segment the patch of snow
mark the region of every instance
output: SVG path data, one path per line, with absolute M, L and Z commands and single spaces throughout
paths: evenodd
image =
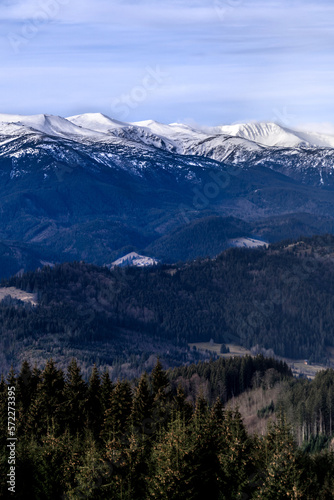
M 262 145 L 273 147 L 334 147 L 334 136 L 327 135 L 316 133 L 308 133 L 286 128 L 275 123 L 267 122 L 260 123 L 252 123 L 229 125 L 220 126 L 213 129 L 235 137 L 239 137 L 250 140 Z
M 255 238 L 243 237 L 238 237 L 240 238 L 229 239 L 228 242 L 231 246 L 236 247 L 250 248 L 254 248 L 263 246 L 268 247 L 268 243 L 265 242 L 261 240 L 253 239 Z
M 108 133 L 115 129 L 129 126 L 129 123 L 119 121 L 111 118 L 101 113 L 88 113 L 84 114 L 78 115 L 65 118 L 70 122 L 77 126 L 94 131 L 105 133 Z
M 130 266 L 143 267 L 152 266 L 158 264 L 159 262 L 158 260 L 153 258 L 141 255 L 135 252 L 131 252 L 113 262 L 111 266 L 117 266 L 121 267 Z
M 75 136 L 80 136 L 89 137 L 100 133 L 97 131 L 92 132 L 92 131 L 78 126 L 68 120 L 59 116 L 42 114 L 36 115 L 22 115 L 0 114 L 0 127 L 1 133 L 7 135 L 15 133 L 16 134 L 21 131 L 26 133 L 37 132 L 48 135 L 64 137 Z

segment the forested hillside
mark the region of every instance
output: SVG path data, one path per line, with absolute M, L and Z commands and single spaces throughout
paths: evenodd
M 187 366 L 177 367 L 170 371 L 170 378 L 173 383 L 180 384 L 194 404 L 199 391 L 212 405 L 218 397 L 224 404 L 233 399 L 236 405 L 243 404 L 238 395 L 261 388 L 265 392 L 271 394 L 273 388 L 277 388 L 275 401 L 271 401 L 269 405 L 262 407 L 257 416 L 261 419 L 266 419 L 270 416 L 281 413 L 285 414 L 293 430 L 295 438 L 299 445 L 312 450 L 319 450 L 323 447 L 328 445 L 334 435 L 334 369 L 319 371 L 313 380 L 292 377 L 292 373 L 286 364 L 269 358 L 264 358 L 260 355 L 254 358 L 248 356 L 226 359 L 222 358 L 212 362 L 201 362 Z M 243 412 L 242 406 L 239 411 Z
M 145 373 L 135 382 L 120 380 L 113 384 L 107 372 L 100 373 L 94 366 L 88 384 L 83 379 L 76 361 L 72 360 L 65 373 L 50 359 L 41 371 L 24 362 L 17 376 L 11 369 L 6 380 L 16 398 L 16 499 L 87 499 L 141 500 L 145 499 L 186 500 L 201 500 L 205 498 L 224 500 L 240 499 L 279 500 L 291 498 L 321 500 L 334 498 L 334 455 L 328 448 L 314 455 L 297 447 L 294 432 L 283 413 L 278 413 L 276 423 L 271 424 L 265 436 L 249 435 L 245 429 L 238 409 L 230 410 L 223 406 L 235 391 L 242 392 L 253 385 L 285 382 L 300 387 L 300 381 L 293 381 L 288 367 L 282 363 L 260 357 L 254 358 L 220 360 L 164 372 L 158 360 L 150 376 Z M 0 498 L 9 498 L 6 482 L 8 449 L 7 445 L 7 385 L 3 379 L 0 384 L 1 468 Z M 194 376 L 207 381 L 214 390 L 218 390 L 218 380 L 225 385 L 224 398 L 217 397 L 212 393 L 209 399 L 204 398 L 201 385 L 194 385 Z M 333 380 L 333 372 L 328 372 L 327 379 Z M 307 382 L 312 389 L 314 382 Z
M 202 259 L 191 263 L 142 269 L 107 269 L 81 263 L 64 264 L 15 277 L 2 284 L 12 286 L 37 294 L 38 306 L 33 306 L 8 299 L 0 304 L 2 367 L 7 370 L 11 363 L 19 365 L 24 357 L 40 362 L 51 356 L 64 364 L 70 355 L 77 357 L 82 365 L 115 366 L 115 379 L 122 371 L 121 366 L 130 363 L 126 368 L 128 377 L 138 375 L 152 354 L 160 352 L 170 365 L 198 360 L 201 354 L 188 349 L 188 343 L 201 341 L 230 342 L 248 347 L 258 345 L 274 351 L 276 355 L 330 363 L 329 348 L 334 345 L 334 236 L 325 236 L 275 244 L 266 249 L 249 250 L 243 249 L 230 249 L 214 259 Z

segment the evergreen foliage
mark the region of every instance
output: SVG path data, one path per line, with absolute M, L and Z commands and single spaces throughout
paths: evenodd
M 179 383 L 200 375 L 214 381 L 225 370 L 233 369 L 241 375 L 241 365 L 246 373 L 253 373 L 237 357 L 223 365 L 221 360 L 184 368 L 181 376 L 179 368 L 172 372 L 164 372 L 159 359 L 150 377 L 145 372 L 135 384 L 120 379 L 113 388 L 106 372 L 101 375 L 94 366 L 88 385 L 84 382 L 78 364 L 72 359 L 65 375 L 51 359 L 40 373 L 25 362 L 16 376 L 12 369 L 6 380 L 17 386 L 17 486 L 16 499 L 33 498 L 37 500 L 86 498 L 91 499 L 139 500 L 148 499 L 201 500 L 205 498 L 220 500 L 244 499 L 277 500 L 293 498 L 319 500 L 334 498 L 334 452 L 301 449 L 297 447 L 294 430 L 283 413 L 262 438 L 247 434 L 238 409 L 226 409 L 220 397 L 206 399 L 201 390 Z M 0 461 L 0 498 L 7 498 L 6 472 L 7 468 L 6 431 L 6 384 L 3 378 L 0 382 L 0 412 L 2 435 Z M 274 369 L 293 386 L 305 391 L 305 382 L 297 380 L 293 382 L 287 366 L 260 356 L 252 359 L 253 372 L 260 375 L 256 379 L 261 383 L 266 379 L 268 371 Z M 308 382 L 310 394 L 314 388 L 325 390 L 330 384 L 330 373 L 325 372 L 313 382 Z M 231 394 L 230 384 L 235 388 L 234 378 L 226 377 L 226 394 Z
M 73 354 L 83 366 L 114 366 L 113 380 L 117 379 L 121 365 L 129 361 L 133 371 L 126 376 L 140 376 L 151 353 L 163 352 L 164 359 L 175 365 L 200 359 L 201 353 L 188 349 L 188 342 L 212 341 L 223 344 L 230 343 L 242 345 L 248 348 L 271 349 L 276 355 L 313 361 L 329 362 L 329 348 L 334 345 L 334 236 L 327 235 L 296 241 L 289 241 L 254 250 L 230 249 L 214 259 L 204 259 L 185 264 L 159 266 L 149 269 L 107 269 L 81 263 L 68 263 L 14 277 L 2 284 L 37 293 L 39 302 L 36 307 L 18 302 L 0 302 L 1 342 L 7 372 L 9 360 L 23 359 L 23 352 L 29 352 L 29 357 L 40 360 L 41 353 L 62 362 Z M 240 381 L 241 387 L 247 377 L 246 372 Z

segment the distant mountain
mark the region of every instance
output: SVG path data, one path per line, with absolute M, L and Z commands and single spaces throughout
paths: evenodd
M 158 260 L 151 257 L 144 256 L 139 254 L 135 252 L 131 252 L 118 259 L 112 263 L 112 266 L 125 267 L 127 266 L 144 267 L 152 266 L 158 264 L 159 262 Z
M 334 148 L 334 136 L 322 134 L 302 132 L 283 127 L 275 123 L 265 123 L 254 123 L 230 125 L 217 127 L 216 130 L 222 133 L 236 137 L 240 137 L 257 143 L 265 146 L 285 148 L 290 147 L 294 148 L 303 147 L 317 147 Z
M 277 242 L 281 240 L 334 232 L 334 220 L 330 218 L 315 216 L 305 213 L 269 217 L 248 221 L 233 217 L 212 216 L 202 217 L 171 231 L 152 242 L 146 249 L 148 253 L 168 262 L 172 262 L 192 260 L 201 257 L 214 257 L 231 246 L 238 246 L 238 240 L 259 240 L 266 244 L 268 242 Z
M 237 238 L 228 240 L 228 244 L 229 243 L 231 247 L 246 248 L 256 248 L 266 246 L 269 244 L 265 242 L 257 239 L 246 237 L 241 237 Z
M 38 248 L 41 261 L 49 261 L 50 251 L 54 261 L 82 260 L 103 265 L 131 252 L 151 255 L 159 259 L 174 261 L 206 255 L 213 256 L 226 248 L 228 238 L 253 238 L 271 242 L 282 238 L 316 234 L 322 229 L 331 232 L 334 218 L 334 190 L 333 173 L 334 151 L 331 137 L 297 132 L 271 124 L 254 124 L 198 129 L 178 123 L 167 125 L 152 121 L 129 123 L 117 121 L 97 112 L 66 118 L 49 115 L 22 116 L 18 115 L 0 115 L 0 240 L 10 241 L 12 245 L 25 245 L 26 250 Z M 11 273 L 22 270 L 22 263 L 14 259 Z M 237 227 L 228 229 L 230 216 L 234 218 Z
M 0 243 L 0 277 L 9 277 L 18 273 L 29 270 L 34 270 L 38 268 L 41 268 L 45 265 L 52 264 L 57 258 L 56 254 L 50 249 L 41 248 L 37 245 L 19 242 L 7 241 L 2 240 Z

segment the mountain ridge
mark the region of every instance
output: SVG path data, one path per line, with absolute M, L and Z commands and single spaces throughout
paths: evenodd
M 275 217 L 287 221 L 287 216 L 306 214 L 301 224 L 278 222 L 280 238 L 318 234 L 316 218 L 323 230 L 331 232 L 334 218 L 333 189 L 334 149 L 309 147 L 295 148 L 266 147 L 244 138 L 223 134 L 208 135 L 191 127 L 180 124 L 163 125 L 152 121 L 140 122 L 143 126 L 115 121 L 101 114 L 72 116 L 72 121 L 49 115 L 22 116 L 18 115 L 0 115 L 0 241 L 12 243 L 8 253 L 13 273 L 27 268 L 29 262 L 83 260 L 100 265 L 109 264 L 124 255 L 134 252 L 170 262 L 208 255 L 215 255 L 226 248 L 227 237 L 264 239 L 253 222 Z M 238 230 L 224 228 L 224 218 L 234 217 L 252 225 L 250 230 L 241 232 L 242 224 L 236 223 Z M 269 242 L 276 238 L 275 224 L 271 218 L 264 240 Z M 167 130 L 172 132 L 168 137 L 156 133 Z M 24 252 L 16 251 L 23 242 Z M 93 125 L 101 130 L 89 131 Z M 15 272 L 15 255 L 19 255 Z M 202 225 L 191 224 L 202 220 Z

